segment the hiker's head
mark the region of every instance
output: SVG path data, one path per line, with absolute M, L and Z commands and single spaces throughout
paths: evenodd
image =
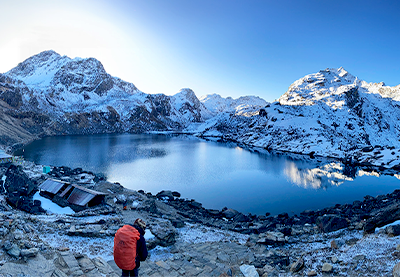
M 143 229 L 144 231 L 146 228 L 146 223 L 141 219 L 139 218 L 135 220 L 134 225 L 136 225 Z

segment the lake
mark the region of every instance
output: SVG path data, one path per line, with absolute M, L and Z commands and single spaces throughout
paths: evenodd
M 78 167 L 97 173 L 104 173 L 110 182 L 118 182 L 126 188 L 137 190 L 141 189 L 154 194 L 162 190 L 179 191 L 183 198 L 193 199 L 202 203 L 205 208 L 219 209 L 226 207 L 235 209 L 244 213 L 261 214 L 268 212 L 273 215 L 285 212 L 292 214 L 307 210 L 314 210 L 338 204 L 351 203 L 356 200 L 362 200 L 365 195 L 375 196 L 389 193 L 400 187 L 400 180 L 391 176 L 380 176 L 376 173 L 370 173 L 355 169 L 347 168 L 335 161 L 322 159 L 312 159 L 300 156 L 271 154 L 267 152 L 261 153 L 246 150 L 234 144 L 230 144 L 205 141 L 191 137 L 143 134 L 102 134 L 104 135 L 48 137 L 30 144 L 14 153 L 38 164 L 59 166 Z M 346 176 L 343 172 L 353 172 L 351 176 Z

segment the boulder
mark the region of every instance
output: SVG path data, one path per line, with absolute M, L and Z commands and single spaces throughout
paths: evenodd
M 84 257 L 77 259 L 80 267 L 83 272 L 86 273 L 91 271 L 95 269 L 96 267 L 92 261 L 88 257 L 84 256 Z
M 285 237 L 283 233 L 279 232 L 264 232 L 266 233 L 261 233 L 258 238 L 257 243 L 267 245 L 281 245 L 287 242 L 287 238 Z
M 4 187 L 6 191 L 7 195 L 7 202 L 12 206 L 21 210 L 25 211 L 29 213 L 37 214 L 41 214 L 46 212 L 37 202 L 35 203 L 32 198 L 33 194 L 38 190 L 37 185 L 32 181 L 29 178 L 25 172 L 19 166 L 11 165 L 6 172 L 6 179 L 4 183 Z
M 150 199 L 145 201 L 144 201 L 140 207 L 139 208 L 139 209 L 144 210 L 150 213 L 151 214 L 160 215 L 161 213 L 158 208 L 156 204 L 154 199 Z
M 223 216 L 227 218 L 228 219 L 232 219 L 239 214 L 239 212 L 233 209 L 228 208 L 230 209 L 226 209 L 222 211 Z
M 248 265 L 244 264 L 244 265 L 239 266 L 240 270 L 245 277 L 259 277 L 259 275 L 256 269 L 253 265 Z
M 251 219 L 247 216 L 241 213 L 238 213 L 233 219 L 234 221 L 239 222 L 249 222 L 250 220 Z
M 385 228 L 385 232 L 390 236 L 396 236 L 400 235 L 400 224 L 396 225 L 392 225 Z
M 398 263 L 394 266 L 393 271 L 393 277 L 400 277 L 400 263 Z
M 190 201 L 188 205 L 192 208 L 199 209 L 203 208 L 202 207 L 202 204 L 196 201 Z
M 64 272 L 65 272 L 69 275 L 76 276 L 80 276 L 84 274 L 79 265 L 78 262 L 74 256 L 71 251 L 67 251 L 59 253 L 58 262 L 61 266 L 62 267 Z
M 108 274 L 110 274 L 114 272 L 111 266 L 101 257 L 94 257 L 96 258 L 92 259 L 93 264 L 95 265 L 99 272 L 103 273 L 101 274 L 106 274 L 108 277 Z
M 168 246 L 175 244 L 176 240 L 177 232 L 176 230 L 169 221 L 160 221 L 162 222 L 158 222 L 155 224 L 150 226 L 151 233 L 155 236 L 157 240 L 157 244 L 158 244 L 165 247 Z
M 212 216 L 219 216 L 220 215 L 220 211 L 219 210 L 211 209 L 206 209 L 207 212 Z
M 24 171 L 18 166 L 12 165 L 7 169 L 6 174 L 6 179 L 4 185 L 8 195 L 12 195 L 25 196 L 31 195 L 38 190 L 37 185 L 32 182 Z
M 165 191 L 164 190 L 160 191 L 160 192 L 156 194 L 156 197 L 161 200 L 165 200 L 169 201 L 174 200 L 174 196 L 172 191 L 167 190 Z
M 15 244 L 12 244 L 11 250 L 10 248 L 7 252 L 10 256 L 11 256 L 15 258 L 18 258 L 20 255 L 21 251 L 19 247 Z
M 400 219 L 400 203 L 395 203 L 381 210 L 370 218 L 368 218 L 364 226 L 364 233 L 372 233 L 374 232 L 376 227 L 381 227 L 388 224 Z
M 23 257 L 34 257 L 38 254 L 39 250 L 38 248 L 31 248 L 29 249 L 23 249 L 20 251 L 20 255 Z
M 292 272 L 297 272 L 303 268 L 304 266 L 304 261 L 302 257 L 300 257 L 297 261 L 292 264 L 290 270 Z
M 24 234 L 22 230 L 17 229 L 17 231 L 16 229 L 13 233 L 13 236 L 15 240 L 21 240 L 24 236 Z
M 6 240 L 3 245 L 3 248 L 7 251 L 11 249 L 13 245 L 11 242 L 12 241 Z
M 333 267 L 332 265 L 328 263 L 324 263 L 322 267 L 322 272 L 325 273 L 331 273 L 333 271 Z
M 185 225 L 184 221 L 181 220 L 176 218 L 174 218 L 170 220 L 172 224 L 175 228 L 183 228 Z
M 28 261 L 24 264 L 10 262 L 6 262 L 3 266 L 0 267 L 0 276 L 39 276 L 43 277 L 60 276 L 64 275 L 54 275 L 56 268 L 52 260 L 46 260 L 42 255 L 38 254 L 37 256 L 27 260 Z
M 127 198 L 126 195 L 122 194 L 120 194 L 116 196 L 115 199 L 115 203 L 118 204 L 125 204 L 127 202 Z
M 338 230 L 349 226 L 349 222 L 344 218 L 337 215 L 335 215 L 329 214 L 331 215 L 327 215 L 321 216 L 316 219 L 316 223 L 322 231 L 326 233 Z

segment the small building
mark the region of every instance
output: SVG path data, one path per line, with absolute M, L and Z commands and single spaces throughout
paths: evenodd
M 104 199 L 107 194 L 86 188 L 78 185 L 73 184 L 63 192 L 66 192 L 65 195 L 70 195 L 67 197 L 67 201 L 71 204 L 80 206 L 85 207 L 91 207 L 102 203 Z
M 70 184 L 59 180 L 47 179 L 40 185 L 39 186 L 40 192 L 51 197 L 53 197 L 64 188 L 64 189 Z
M 51 167 L 49 166 L 43 166 L 43 173 L 46 174 L 47 174 L 51 171 Z
M 58 180 L 50 179 L 46 179 L 39 187 L 41 195 L 45 196 L 62 207 L 69 206 L 75 211 L 83 210 L 88 207 L 92 207 L 100 204 L 104 202 L 104 198 L 108 194 L 86 188 L 75 184 L 72 184 Z

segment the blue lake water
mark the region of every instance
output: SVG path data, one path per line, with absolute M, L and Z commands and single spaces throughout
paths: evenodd
M 140 134 L 104 135 L 48 137 L 32 143 L 14 154 L 22 156 L 26 159 L 43 165 L 68 166 L 73 168 L 80 167 L 85 170 L 104 173 L 110 182 L 119 182 L 125 187 L 136 190 L 140 189 L 155 194 L 162 190 L 172 190 L 179 191 L 183 198 L 193 199 L 202 203 L 205 208 L 219 209 L 229 207 L 245 213 L 264 214 L 268 212 L 274 215 L 284 212 L 291 214 L 310 209 L 314 210 L 334 205 L 338 203 L 351 203 L 356 200 L 362 200 L 365 195 L 375 196 L 392 192 L 400 187 L 400 180 L 391 176 L 372 176 L 379 175 L 356 170 L 356 178 L 343 175 L 344 166 L 337 162 L 326 160 L 306 159 L 296 156 L 252 152 L 231 144 L 204 141 L 195 138 Z

